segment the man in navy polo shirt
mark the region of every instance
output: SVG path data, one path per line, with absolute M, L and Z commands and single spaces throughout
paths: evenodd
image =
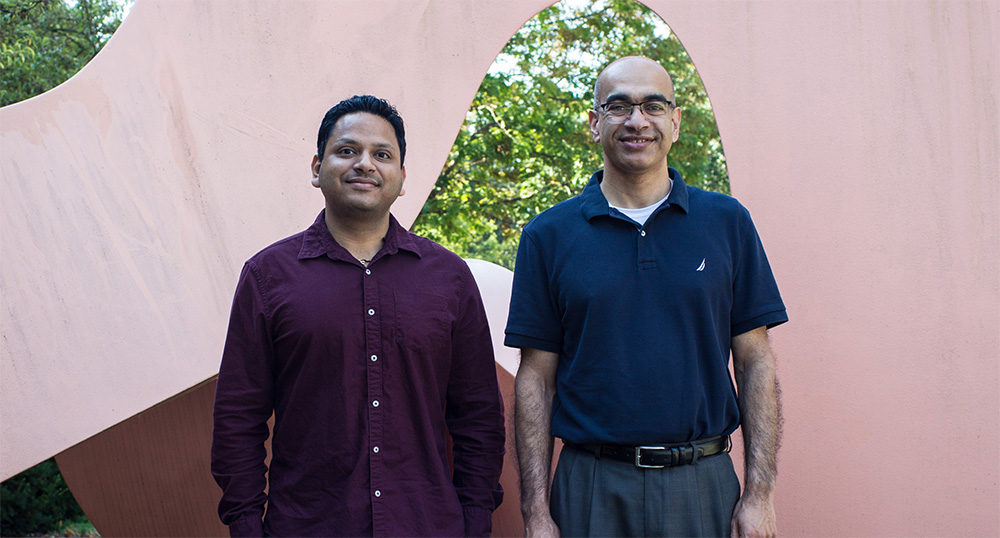
M 518 253 L 505 344 L 523 350 L 516 382 L 516 434 L 526 532 L 531 536 L 774 536 L 776 527 L 773 498 L 780 419 L 774 358 L 766 330 L 788 319 L 756 230 L 746 209 L 733 198 L 687 186 L 667 161 L 669 149 L 679 136 L 681 111 L 675 104 L 672 80 L 661 65 L 645 57 L 626 57 L 611 63 L 598 77 L 589 123 L 594 139 L 603 149 L 604 169 L 596 172 L 580 195 L 546 210 L 524 228 Z M 743 497 L 729 454 L 729 435 L 742 426 L 746 465 Z M 555 435 L 565 442 L 550 493 L 549 473 Z M 727 367 L 732 352 L 736 388 Z

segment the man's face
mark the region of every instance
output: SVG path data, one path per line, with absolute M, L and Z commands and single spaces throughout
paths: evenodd
M 636 106 L 629 117 L 619 123 L 613 122 L 603 110 L 590 110 L 589 115 L 590 127 L 595 141 L 600 143 L 603 149 L 606 173 L 615 173 L 625 176 L 632 176 L 659 170 L 666 171 L 668 153 L 673 142 L 678 139 L 681 113 L 678 108 L 672 106 L 666 116 L 648 117 Z M 618 101 L 629 103 L 640 103 L 652 100 L 673 101 L 674 97 L 672 83 L 668 74 L 654 61 L 642 58 L 628 58 L 612 64 L 602 73 L 597 99 L 599 103 Z
M 380 116 L 363 112 L 356 112 L 341 117 L 334 126 L 327 141 L 322 158 L 314 156 L 312 164 L 313 183 L 323 191 L 328 211 L 344 217 L 381 218 L 387 214 L 392 203 L 400 196 L 405 178 L 405 170 L 400 161 L 400 149 L 391 124 Z

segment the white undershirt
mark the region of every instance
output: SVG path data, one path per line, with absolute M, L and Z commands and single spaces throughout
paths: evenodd
M 669 196 L 672 190 L 673 180 L 670 178 L 670 187 L 667 193 L 663 198 L 651 205 L 641 208 L 623 208 L 615 206 L 609 202 L 609 207 L 617 210 L 624 214 L 641 226 L 643 226 L 651 215 Z

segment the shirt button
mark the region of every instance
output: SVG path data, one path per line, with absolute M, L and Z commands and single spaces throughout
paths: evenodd
M 366 271 L 365 271 L 367 275 L 370 275 L 371 274 L 371 270 L 370 269 L 366 269 Z
M 377 355 L 373 355 L 375 354 L 371 355 L 370 359 L 372 362 L 376 362 L 378 360 Z
M 380 448 L 378 446 L 374 446 L 376 447 L 373 447 L 373 452 L 377 454 L 378 452 L 379 454 Z
M 379 406 L 379 402 L 378 400 L 374 400 L 372 404 L 374 408 Z
M 381 496 L 381 494 L 380 490 L 375 490 L 374 494 L 376 498 Z
M 368 311 L 368 315 L 373 316 L 375 312 L 374 309 L 369 309 Z
M 644 237 L 646 235 L 646 231 L 645 230 L 641 230 L 640 233 L 640 235 Z

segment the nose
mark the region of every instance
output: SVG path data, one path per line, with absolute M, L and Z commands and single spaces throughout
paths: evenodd
M 354 165 L 354 168 L 360 172 L 367 173 L 374 171 L 375 168 L 372 161 L 372 157 L 370 153 L 366 151 L 362 151 L 359 155 L 357 160 Z
M 633 106 L 631 111 L 628 117 L 624 123 L 633 128 L 638 128 L 649 125 L 648 119 L 642 111 L 640 106 Z

